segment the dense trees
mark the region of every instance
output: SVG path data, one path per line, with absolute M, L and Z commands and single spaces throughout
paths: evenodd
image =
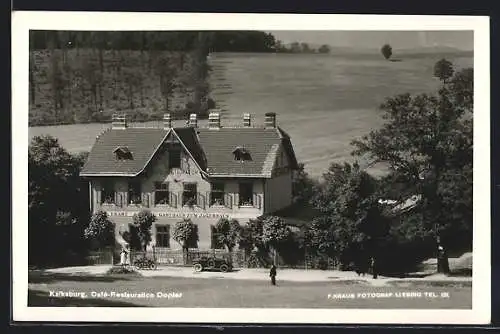
M 28 215 L 29 233 L 28 237 L 29 263 L 34 265 L 66 263 L 76 256 L 73 261 L 83 254 L 88 245 L 82 237 L 89 220 L 88 186 L 79 178 L 79 171 L 84 162 L 85 154 L 71 155 L 59 145 L 57 139 L 49 136 L 39 136 L 32 139 L 28 151 L 28 178 L 29 182 L 28 195 Z
M 186 118 L 188 113 L 198 113 L 201 117 L 206 116 L 208 107 L 215 105 L 209 98 L 208 76 L 209 70 L 206 59 L 212 36 L 207 32 L 76 32 L 54 31 L 30 31 L 30 125 L 109 121 L 114 112 L 127 112 L 133 121 L 161 119 L 166 111 L 172 112 L 174 118 Z
M 444 83 L 442 84 L 446 84 L 447 80 L 452 77 L 454 72 L 453 65 L 451 62 L 443 58 L 436 63 L 434 67 L 434 76 L 436 77 Z
M 312 249 L 338 259 L 345 268 L 351 263 L 360 260 L 368 261 L 369 258 L 377 254 L 380 240 L 387 232 L 388 226 L 379 203 L 376 180 L 367 173 L 361 170 L 358 164 L 346 164 L 342 165 L 334 163 L 323 176 L 324 181 L 316 190 L 312 200 L 315 207 L 319 210 L 320 214 L 314 219 L 309 232 Z
M 292 183 L 292 195 L 293 197 L 292 202 L 299 205 L 308 203 L 311 198 L 313 194 L 314 186 L 317 185 L 317 181 L 313 178 L 305 171 L 303 162 L 298 164 L 298 169 L 295 173 Z
M 356 146 L 355 154 L 369 156 L 373 163 L 383 162 L 389 165 L 391 174 L 385 181 L 391 184 L 394 180 L 403 185 L 402 190 L 410 190 L 421 197 L 416 210 L 406 219 L 411 220 L 410 226 L 414 231 L 420 230 L 422 239 L 431 235 L 436 238 L 436 242 L 447 249 L 461 249 L 471 246 L 472 228 L 472 158 L 473 154 L 472 133 L 472 70 L 466 69 L 457 73 L 448 84 L 444 84 L 435 95 L 422 94 L 418 95 L 403 94 L 387 99 L 381 107 L 385 114 L 386 124 L 380 129 L 375 131 L 352 143 Z M 405 198 L 408 194 L 401 193 L 399 198 Z
M 275 52 L 276 42 L 275 38 L 272 34 L 259 31 L 219 31 L 211 33 L 211 37 L 210 50 L 213 52 Z

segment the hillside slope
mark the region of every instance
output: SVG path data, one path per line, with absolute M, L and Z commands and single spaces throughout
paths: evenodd
M 205 102 L 208 92 L 206 60 L 198 59 L 188 52 L 120 50 L 76 49 L 46 49 L 30 51 L 30 125 L 42 125 L 96 122 L 109 120 L 111 115 L 116 112 L 126 112 L 134 120 L 148 120 L 159 119 L 167 110 L 182 118 L 189 112 L 205 113 L 207 107 Z

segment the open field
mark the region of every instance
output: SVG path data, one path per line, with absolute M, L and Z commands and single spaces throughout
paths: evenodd
M 291 136 L 298 159 L 306 164 L 307 171 L 318 176 L 328 167 L 329 163 L 350 160 L 350 142 L 382 124 L 381 114 L 378 107 L 386 97 L 405 92 L 415 93 L 432 92 L 438 88 L 439 82 L 433 75 L 433 66 L 442 55 L 434 54 L 401 56 L 401 61 L 395 62 L 386 61 L 379 55 L 365 55 L 358 57 L 350 55 L 236 54 L 213 54 L 209 60 L 213 70 L 211 77 L 212 96 L 223 110 L 223 124 L 241 124 L 242 114 L 246 112 L 256 115 L 254 122 L 262 123 L 266 112 L 272 111 L 278 113 L 278 122 Z M 29 136 L 49 134 L 59 138 L 62 145 L 70 151 L 89 150 L 99 132 L 110 125 L 104 124 L 86 124 L 30 128 Z M 451 55 L 445 57 L 453 62 L 457 69 L 473 66 L 473 56 Z
M 30 280 L 28 299 L 28 306 L 107 306 L 122 307 L 139 306 L 162 307 L 254 307 L 281 308 L 359 308 L 396 309 L 400 308 L 415 309 L 470 309 L 472 305 L 470 285 L 458 285 L 403 287 L 381 287 L 371 286 L 361 281 L 343 282 L 300 282 L 278 281 L 276 286 L 271 286 L 268 281 L 258 280 L 206 279 L 171 277 L 101 276 L 76 276 L 53 275 Z M 54 297 L 58 291 L 78 293 L 81 297 Z M 126 292 L 130 295 L 120 295 Z

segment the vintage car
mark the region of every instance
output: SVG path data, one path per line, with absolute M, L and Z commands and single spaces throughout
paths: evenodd
M 146 257 L 140 257 L 134 261 L 134 266 L 138 269 L 146 269 L 155 270 L 157 266 L 155 261 Z
M 200 272 L 204 270 L 214 270 L 224 272 L 228 272 L 232 270 L 232 266 L 231 262 L 227 259 L 223 258 L 211 257 L 201 257 L 193 262 L 193 267 L 196 272 Z

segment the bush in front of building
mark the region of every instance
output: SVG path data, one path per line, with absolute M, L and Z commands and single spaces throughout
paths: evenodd
M 293 244 L 293 233 L 289 226 L 286 224 L 282 218 L 275 216 L 268 216 L 263 218 L 262 239 L 263 243 L 267 245 L 272 251 L 276 260 L 277 253 L 283 253 L 290 252 L 289 246 Z
M 143 276 L 132 267 L 124 266 L 112 266 L 106 273 L 106 275 L 118 275 L 137 276 Z
M 107 213 L 104 211 L 98 211 L 92 215 L 90 221 L 89 225 L 85 228 L 84 235 L 85 239 L 90 240 L 92 249 L 100 249 L 114 244 L 114 225 L 108 217 Z
M 192 247 L 196 248 L 197 243 L 199 240 L 198 229 L 197 225 L 193 223 L 191 219 L 186 218 L 176 223 L 174 228 L 173 235 L 173 239 L 182 247 L 184 256 L 184 265 L 187 261 L 187 253 L 188 249 Z
M 218 221 L 215 226 L 214 232 L 216 233 L 217 242 L 221 245 L 225 246 L 230 253 L 238 243 L 240 236 L 240 232 L 242 228 L 238 221 L 235 219 L 230 220 L 222 216 Z
M 143 210 L 133 216 L 133 224 L 135 232 L 136 233 L 141 245 L 141 250 L 145 251 L 147 246 L 152 240 L 152 235 L 151 231 L 153 223 L 156 221 L 156 216 L 148 210 Z

